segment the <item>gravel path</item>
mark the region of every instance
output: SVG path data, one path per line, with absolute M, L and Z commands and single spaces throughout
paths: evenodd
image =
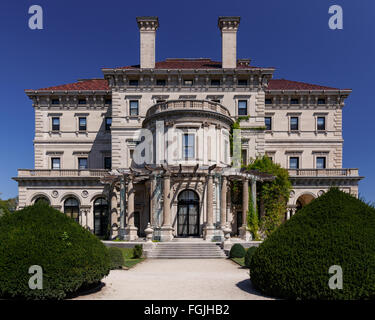
M 100 291 L 75 298 L 78 299 L 109 299 L 142 300 L 169 300 L 173 299 L 182 300 L 225 299 L 223 300 L 236 299 L 269 299 L 254 290 L 249 279 L 249 272 L 230 260 L 224 259 L 148 259 L 129 270 L 113 270 L 103 281 L 104 285 Z

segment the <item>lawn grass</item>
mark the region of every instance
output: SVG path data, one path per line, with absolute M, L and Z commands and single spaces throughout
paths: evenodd
M 132 248 L 120 248 L 122 252 L 124 259 L 124 267 L 128 268 L 132 268 L 133 267 L 140 262 L 144 260 L 144 258 L 133 258 L 133 253 L 134 249 Z
M 245 259 L 244 257 L 242 258 L 231 258 L 231 260 L 243 267 L 245 267 Z

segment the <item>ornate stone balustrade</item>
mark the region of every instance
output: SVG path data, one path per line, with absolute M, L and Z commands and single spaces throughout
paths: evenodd
M 81 170 L 73 169 L 50 170 L 48 169 L 18 169 L 18 178 L 31 177 L 29 178 L 40 177 L 102 177 L 108 175 L 108 170 L 100 169 Z
M 347 169 L 288 169 L 289 173 L 289 176 L 294 177 L 358 177 L 359 175 L 358 169 L 349 168 Z
M 229 111 L 223 106 L 219 103 L 207 100 L 168 100 L 170 101 L 162 102 L 158 103 L 151 107 L 147 112 L 146 117 L 152 116 L 153 115 L 164 111 L 181 110 L 203 110 L 215 112 L 230 117 Z

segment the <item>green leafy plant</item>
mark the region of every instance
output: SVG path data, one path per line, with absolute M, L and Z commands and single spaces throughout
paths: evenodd
M 284 223 L 263 242 L 255 252 L 250 262 L 251 280 L 254 286 L 266 294 L 289 299 L 375 299 L 375 209 L 371 206 L 356 198 L 335 188 L 326 193 L 298 211 L 292 218 Z M 334 265 L 342 267 L 343 277 L 343 289 L 333 289 L 329 287 L 328 283 L 333 274 L 329 274 L 329 268 Z
M 6 298 L 39 299 L 63 299 L 67 295 L 75 292 L 79 289 L 99 282 L 110 270 L 110 262 L 108 250 L 98 238 L 67 216 L 44 203 L 41 202 L 0 218 L 0 297 Z M 42 266 L 43 273 L 43 289 L 31 290 L 28 284 L 30 277 L 29 268 L 34 265 Z
M 249 247 L 246 252 L 245 257 L 245 258 L 244 262 L 246 267 L 249 268 L 250 268 L 250 265 L 251 259 L 257 249 L 257 247 L 253 246 L 251 247 Z
M 235 243 L 231 248 L 229 255 L 230 258 L 241 258 L 245 257 L 246 251 L 242 245 L 238 243 Z
M 111 262 L 111 269 L 121 269 L 124 264 L 124 259 L 123 254 L 121 249 L 116 247 L 108 247 L 108 250 Z
M 133 253 L 133 257 L 136 258 L 141 258 L 143 253 L 143 249 L 142 245 L 135 245 Z

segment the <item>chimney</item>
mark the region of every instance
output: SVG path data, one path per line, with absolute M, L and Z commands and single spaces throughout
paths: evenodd
M 218 26 L 221 30 L 222 44 L 222 68 L 236 68 L 237 66 L 236 40 L 237 36 L 237 32 L 240 21 L 240 17 L 236 16 L 237 17 L 229 17 L 225 16 L 218 18 Z
M 140 32 L 140 68 L 155 68 L 155 41 L 156 31 L 159 25 L 158 17 L 150 17 L 137 17 L 137 21 Z

